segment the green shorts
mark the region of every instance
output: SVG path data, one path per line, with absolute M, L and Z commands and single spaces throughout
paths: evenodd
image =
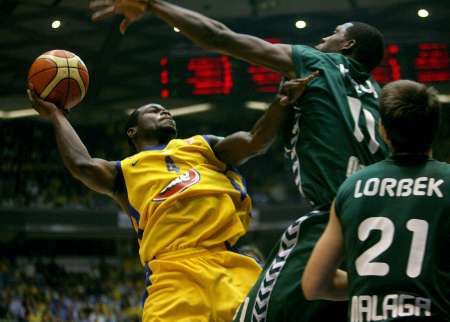
M 324 230 L 328 221 L 329 211 L 313 211 L 296 220 L 292 225 L 288 227 L 277 244 L 272 251 L 257 281 L 235 314 L 233 322 L 281 322 L 285 321 L 300 322 L 311 322 L 328 321 L 330 316 L 333 316 L 333 322 L 347 322 L 347 302 L 313 301 L 306 300 L 303 294 L 300 283 L 304 269 L 315 244 Z

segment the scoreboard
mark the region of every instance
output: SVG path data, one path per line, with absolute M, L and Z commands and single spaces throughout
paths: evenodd
M 199 56 L 176 55 L 161 57 L 160 62 L 160 98 L 196 96 L 228 96 L 243 97 L 253 95 L 257 93 L 276 93 L 282 75 L 265 68 L 251 65 L 224 55 L 209 55 Z M 439 84 L 450 81 L 450 58 L 448 44 L 444 43 L 430 42 L 431 43 L 408 44 L 402 45 L 391 43 L 386 46 L 383 63 L 373 71 L 373 77 L 381 84 L 404 78 L 416 80 L 423 83 Z M 270 39 L 271 42 L 280 42 L 276 39 Z

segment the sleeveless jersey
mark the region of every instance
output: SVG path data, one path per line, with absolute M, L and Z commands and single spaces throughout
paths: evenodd
M 344 237 L 345 263 L 349 278 L 350 310 L 350 321 L 355 322 L 378 321 L 390 321 L 397 318 L 413 318 L 421 317 L 419 321 L 427 321 L 426 317 L 450 322 L 450 259 L 448 247 L 450 246 L 450 165 L 433 160 L 423 160 L 411 163 L 406 163 L 398 159 L 389 158 L 359 172 L 347 180 L 339 190 L 336 199 L 336 213 L 341 222 Z
M 340 54 L 334 53 L 324 53 L 307 46 L 295 45 L 292 50 L 297 77 L 304 77 L 314 71 L 319 70 L 321 75 L 308 84 L 308 89 L 297 103 L 293 127 L 288 142 L 285 147 L 287 156 L 290 160 L 296 183 L 300 191 L 316 206 L 331 204 L 339 187 L 348 175 L 365 166 L 384 159 L 387 154 L 387 149 L 378 131 L 379 115 L 378 106 L 379 86 L 370 76 L 358 62 Z
M 117 163 L 119 175 L 123 175 L 129 202 L 129 213 L 134 227 L 138 234 L 140 259 L 145 264 L 162 253 L 189 248 L 211 248 L 224 245 L 224 243 L 234 244 L 240 236 L 246 232 L 250 218 L 251 201 L 246 192 L 245 181 L 236 171 L 230 169 L 216 157 L 205 136 L 198 135 L 187 139 L 175 139 L 164 145 L 149 147 L 140 152 Z

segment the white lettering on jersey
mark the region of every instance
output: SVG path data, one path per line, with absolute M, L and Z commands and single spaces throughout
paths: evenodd
M 346 176 L 348 177 L 350 176 L 356 172 L 364 168 L 366 166 L 362 164 L 361 164 L 359 160 L 356 156 L 350 156 L 348 160 L 347 167 Z
M 349 69 L 348 69 L 342 64 L 337 65 L 337 66 L 341 74 L 345 77 L 349 77 L 355 90 L 358 95 L 361 95 L 365 93 L 370 94 L 372 94 L 376 99 L 379 96 L 372 83 L 368 78 L 364 84 L 360 84 L 358 83 L 350 77 L 349 73 Z
M 430 197 L 435 196 L 442 199 L 444 195 L 439 187 L 444 183 L 444 179 L 439 179 L 424 177 L 420 177 L 418 178 L 405 178 L 398 180 L 394 178 L 371 178 L 363 182 L 363 180 L 358 180 L 355 185 L 354 192 L 354 198 L 360 198 L 364 196 L 374 197 L 375 196 L 401 197 L 418 196 L 426 196 Z
M 417 297 L 405 294 L 389 294 L 383 297 L 376 295 L 365 295 L 353 296 L 351 302 L 351 313 L 350 317 L 351 322 L 367 322 L 385 320 L 398 317 L 413 316 L 431 316 L 431 301 L 429 298 Z M 378 305 L 379 302 L 382 305 Z

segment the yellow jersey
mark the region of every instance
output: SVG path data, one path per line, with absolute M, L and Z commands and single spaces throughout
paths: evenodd
M 140 259 L 144 264 L 164 253 L 189 248 L 213 248 L 228 243 L 232 245 L 246 232 L 250 219 L 251 201 L 246 191 L 245 181 L 240 174 L 218 159 L 207 140 L 207 136 L 198 135 L 187 139 L 173 139 L 166 145 L 152 146 L 117 163 L 118 175 L 123 176 L 129 203 L 128 211 L 135 229 L 138 235 Z

